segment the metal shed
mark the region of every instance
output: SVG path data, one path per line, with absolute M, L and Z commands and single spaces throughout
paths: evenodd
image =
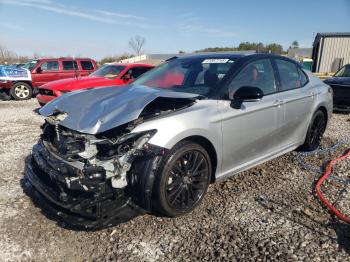
M 313 45 L 313 49 L 312 54 L 313 63 L 312 72 L 335 72 L 342 66 L 346 64 L 350 63 L 350 32 L 345 33 L 318 33 L 315 38 Z

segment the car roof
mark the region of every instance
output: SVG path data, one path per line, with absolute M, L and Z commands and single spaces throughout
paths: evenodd
M 213 53 L 204 53 L 192 54 L 186 55 L 179 57 L 174 56 L 174 57 L 167 60 L 170 60 L 175 58 L 182 59 L 190 59 L 188 58 L 195 59 L 213 59 L 218 58 L 216 59 L 222 58 L 235 59 L 247 56 L 256 54 L 257 53 L 247 52 L 236 52 L 232 53 L 228 52 L 217 52 Z
M 127 67 L 134 67 L 138 66 L 143 67 L 154 67 L 154 65 L 141 63 L 122 63 L 114 62 L 116 63 L 111 63 L 107 65 L 119 65 Z

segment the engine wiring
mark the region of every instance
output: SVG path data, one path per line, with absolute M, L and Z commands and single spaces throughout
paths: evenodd
M 350 146 L 350 141 L 339 141 L 339 142 L 330 147 L 317 149 L 317 150 L 309 152 L 301 152 L 297 153 L 295 159 L 304 169 L 321 176 L 316 183 L 315 190 L 317 195 L 324 205 L 335 215 L 341 220 L 349 224 L 350 224 L 350 219 L 340 212 L 335 206 L 331 204 L 323 194 L 321 188 L 323 184 L 327 179 L 344 184 L 345 185 L 350 185 L 350 178 L 345 179 L 332 174 L 333 167 L 337 162 L 342 161 L 350 157 L 350 147 L 348 147 L 342 155 L 331 160 L 327 167 L 325 171 L 321 167 L 317 168 L 307 163 L 304 159 L 305 157 L 312 156 L 334 152 L 336 150 L 341 146 Z

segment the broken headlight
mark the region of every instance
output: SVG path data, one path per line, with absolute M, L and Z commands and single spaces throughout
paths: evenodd
M 100 159 L 104 159 L 104 160 L 112 158 L 116 156 L 120 157 L 124 155 L 128 152 L 134 149 L 138 150 L 142 149 L 143 145 L 149 141 L 153 137 L 157 130 L 149 130 L 144 132 L 134 133 L 130 133 L 116 139 L 112 139 L 108 140 L 108 143 L 100 143 L 96 145 L 98 153 L 97 156 Z

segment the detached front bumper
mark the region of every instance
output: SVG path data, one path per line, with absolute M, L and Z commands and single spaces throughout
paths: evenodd
M 74 170 L 61 159 L 57 159 L 56 155 L 50 153 L 40 141 L 33 149 L 31 161 L 26 165 L 25 176 L 25 180 L 33 196 L 39 203 L 40 206 L 61 221 L 62 220 L 71 226 L 89 229 L 95 229 L 102 228 L 124 222 L 140 214 L 140 209 L 125 195 L 123 190 L 117 190 L 111 187 L 108 180 L 104 183 L 100 183 L 95 187 L 89 187 L 79 180 L 75 185 L 71 183 L 69 189 L 65 183 L 68 174 L 78 170 Z M 65 174 L 58 172 L 65 168 L 66 172 Z

